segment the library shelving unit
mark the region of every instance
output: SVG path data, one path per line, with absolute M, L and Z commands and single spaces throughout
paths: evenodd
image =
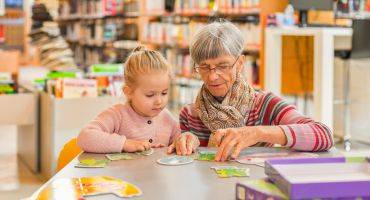
M 59 2 L 60 6 L 59 11 L 59 16 L 56 20 L 58 21 L 62 34 L 69 43 L 75 54 L 75 60 L 80 67 L 85 68 L 91 65 L 104 62 L 115 63 L 121 63 L 133 47 L 137 46 L 138 36 L 138 17 L 139 1 L 120 1 L 96 0 L 92 1 L 88 0 L 65 0 Z
M 242 31 L 246 41 L 244 52 L 247 56 L 246 69 L 247 81 L 257 88 L 263 88 L 264 61 L 264 31 L 268 14 L 283 11 L 287 4 L 288 0 L 208 0 L 101 0 L 62 0 L 60 4 L 60 15 L 58 19 L 62 32 L 75 53 L 76 62 L 85 67 L 95 63 L 104 62 L 123 62 L 132 48 L 139 44 L 145 45 L 149 48 L 161 51 L 173 66 L 176 75 L 172 84 L 172 93 L 170 101 L 170 109 L 176 113 L 183 104 L 192 102 L 201 83 L 193 73 L 189 53 L 189 41 L 193 34 L 202 26 L 211 21 L 224 18 L 236 24 Z M 187 99 L 179 99 L 186 94 Z

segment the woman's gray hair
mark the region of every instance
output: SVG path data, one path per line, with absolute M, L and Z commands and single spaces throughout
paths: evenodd
M 226 21 L 220 22 L 213 22 L 201 28 L 194 36 L 191 41 L 190 46 L 190 55 L 194 64 L 198 64 L 203 61 L 209 59 L 216 58 L 223 55 L 231 55 L 235 57 L 241 55 L 244 45 L 244 39 L 240 30 L 233 24 L 225 20 Z

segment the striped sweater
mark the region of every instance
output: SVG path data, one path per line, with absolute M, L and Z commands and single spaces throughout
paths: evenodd
M 333 139 L 332 134 L 329 128 L 323 124 L 302 115 L 297 111 L 295 107 L 286 103 L 279 97 L 271 93 L 260 92 L 256 92 L 253 104 L 249 114 L 246 120 L 246 126 L 273 125 L 279 126 L 283 131 L 287 139 L 286 147 L 298 150 L 307 151 L 321 151 L 330 149 L 333 145 Z M 207 146 L 210 134 L 210 130 L 205 126 L 195 112 L 195 104 L 189 104 L 184 106 L 180 112 L 180 123 L 181 133 L 190 132 L 194 134 L 199 138 L 201 146 Z M 272 144 L 263 144 L 267 146 L 272 146 Z

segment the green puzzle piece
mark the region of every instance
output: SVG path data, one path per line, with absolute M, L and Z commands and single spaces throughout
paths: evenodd
M 214 161 L 215 159 L 216 153 L 215 151 L 207 150 L 199 150 L 198 153 L 197 160 L 206 161 Z
M 207 161 L 214 161 L 215 159 L 215 153 L 199 153 L 197 160 L 198 158 L 198 160 Z
M 78 164 L 76 164 L 76 167 L 80 167 L 85 168 L 83 167 L 90 168 L 98 168 L 105 167 L 109 161 L 110 160 L 102 159 L 96 159 L 92 158 L 90 159 L 86 159 L 80 160 Z
M 228 169 L 223 169 L 215 170 L 219 177 L 225 178 L 230 177 L 242 177 L 249 176 L 249 174 L 246 169 L 242 168 L 226 168 Z

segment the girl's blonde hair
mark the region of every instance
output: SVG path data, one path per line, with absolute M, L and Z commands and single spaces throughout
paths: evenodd
M 167 61 L 159 52 L 145 49 L 145 46 L 138 46 L 133 50 L 131 54 L 127 59 L 124 65 L 124 80 L 126 85 L 130 87 L 134 87 L 139 76 L 145 74 L 162 72 L 163 73 L 167 73 L 171 76 L 171 66 Z

